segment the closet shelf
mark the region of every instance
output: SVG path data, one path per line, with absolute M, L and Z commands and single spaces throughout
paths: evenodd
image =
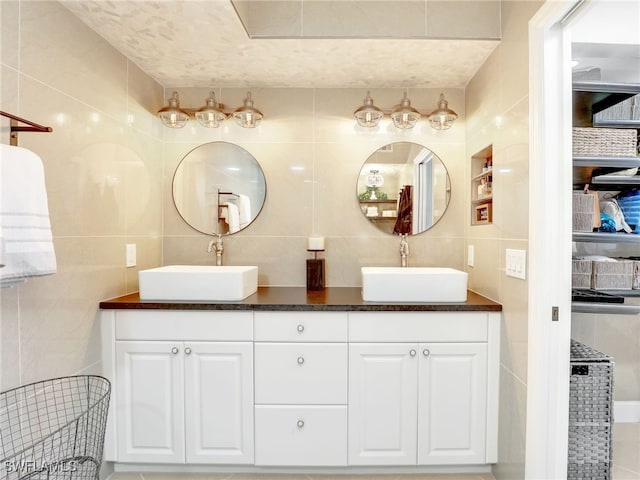
M 640 84 L 609 83 L 601 82 L 573 82 L 573 126 L 578 127 L 589 127 L 593 126 L 593 116 L 597 113 L 606 109 L 635 95 L 640 93 Z M 605 126 L 600 123 L 599 126 Z
M 624 157 L 602 156 L 573 156 L 573 165 L 576 167 L 600 167 L 623 168 L 627 168 L 640 167 L 640 157 Z
M 640 120 L 596 120 L 593 124 L 594 127 L 617 128 L 625 128 L 640 129 Z
M 594 243 L 607 243 L 630 244 L 640 244 L 640 234 L 613 233 L 593 232 L 573 232 L 573 241 L 577 242 Z
M 629 176 L 607 175 L 600 175 L 592 177 L 591 182 L 591 186 L 605 186 L 611 189 L 611 187 L 619 187 L 640 186 L 640 175 Z M 619 188 L 615 188 L 616 190 Z
M 572 312 L 577 313 L 587 313 L 610 314 L 635 315 L 640 315 L 640 305 L 627 305 L 623 304 L 601 303 L 579 302 L 572 302 Z

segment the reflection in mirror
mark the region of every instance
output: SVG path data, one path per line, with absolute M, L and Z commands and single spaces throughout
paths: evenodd
M 236 233 L 249 225 L 257 217 L 263 206 L 266 194 L 266 186 L 264 174 L 256 159 L 247 151 L 236 145 L 224 142 L 212 142 L 195 147 L 182 159 L 175 172 L 173 182 L 173 197 L 176 208 L 183 219 L 193 228 L 203 233 L 211 235 L 224 235 Z
M 405 234 L 414 235 L 424 232 L 436 224 L 443 215 L 449 203 L 451 190 L 450 178 L 443 162 L 434 152 L 421 145 L 409 142 L 397 142 L 382 147 L 376 151 L 366 160 L 359 174 L 357 185 L 357 194 L 362 213 L 379 229 L 387 233 L 399 235 Z

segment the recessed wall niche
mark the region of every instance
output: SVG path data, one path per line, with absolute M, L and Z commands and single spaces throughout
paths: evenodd
M 471 225 L 476 225 L 491 224 L 493 215 L 492 209 L 493 199 L 493 146 L 489 145 L 472 156 L 471 161 Z

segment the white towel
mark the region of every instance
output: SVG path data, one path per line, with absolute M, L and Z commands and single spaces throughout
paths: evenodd
M 240 230 L 239 216 L 239 212 L 238 207 L 234 204 L 230 202 L 223 203 L 227 208 L 227 214 L 226 221 L 229 226 L 229 233 L 234 233 Z
M 250 224 L 252 220 L 251 215 L 251 204 L 250 199 L 247 195 L 240 194 L 238 197 L 239 223 L 240 229 L 244 228 Z
M 23 282 L 29 277 L 56 273 L 56 259 L 53 245 L 43 167 L 41 159 L 35 153 L 23 148 L 2 144 L 0 151 L 0 234 L 1 241 L 0 264 L 5 266 L 0 267 L 0 286 L 4 287 Z

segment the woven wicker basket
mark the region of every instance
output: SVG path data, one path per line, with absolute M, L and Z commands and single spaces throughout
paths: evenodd
M 572 259 L 572 288 L 577 288 L 590 289 L 592 286 L 592 260 Z
M 608 289 L 615 289 L 628 290 L 632 289 L 634 270 L 634 261 L 621 259 L 614 262 L 598 261 L 594 261 L 592 267 L 592 288 L 605 290 Z
M 613 408 L 613 370 L 614 366 L 612 358 L 582 343 L 572 340 L 571 345 L 571 366 L 569 412 L 568 480 L 598 479 L 607 480 L 611 479 Z
M 573 156 L 602 156 L 633 157 L 637 155 L 637 145 L 638 137 L 637 130 L 633 129 L 597 128 L 573 127 Z

